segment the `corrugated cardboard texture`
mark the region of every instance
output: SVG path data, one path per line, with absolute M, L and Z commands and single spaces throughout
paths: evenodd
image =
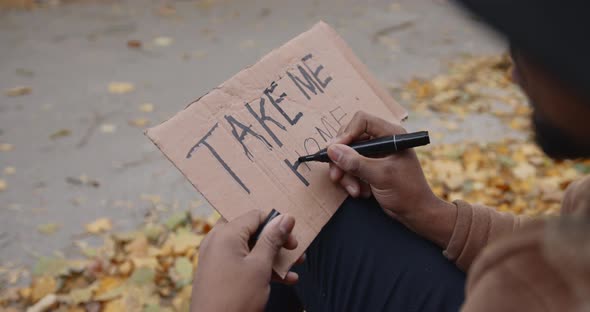
M 314 153 L 325 146 L 341 126 L 346 124 L 357 110 L 363 110 L 397 123 L 406 117 L 406 111 L 393 100 L 371 75 L 346 44 L 327 24 L 320 22 L 310 30 L 296 37 L 278 49 L 271 52 L 254 65 L 245 69 L 165 122 L 147 131 L 147 135 L 191 182 L 223 217 L 229 221 L 253 208 L 269 212 L 272 208 L 297 218 L 294 233 L 300 243 L 295 251 L 283 250 L 275 262 L 274 269 L 280 276 L 284 276 L 317 235 L 346 197 L 346 193 L 329 181 L 326 163 L 297 164 L 296 160 L 301 155 Z

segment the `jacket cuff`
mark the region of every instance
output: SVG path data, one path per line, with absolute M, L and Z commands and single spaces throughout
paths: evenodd
M 446 248 L 443 252 L 444 256 L 452 261 L 456 261 L 459 257 L 467 240 L 467 238 L 471 224 L 472 217 L 473 211 L 471 206 L 469 203 L 459 200 L 453 202 L 457 207 L 457 216 L 452 235 Z

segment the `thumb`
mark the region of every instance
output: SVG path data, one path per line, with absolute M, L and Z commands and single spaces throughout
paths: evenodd
M 259 238 L 251 253 L 254 256 L 266 262 L 271 266 L 275 258 L 285 243 L 287 243 L 289 236 L 293 229 L 295 224 L 295 219 L 288 215 L 281 215 L 266 225 Z
M 335 165 L 345 172 L 357 177 L 371 184 L 378 184 L 378 178 L 383 175 L 383 160 L 365 157 L 361 155 L 349 146 L 341 144 L 333 144 L 328 147 L 328 155 Z

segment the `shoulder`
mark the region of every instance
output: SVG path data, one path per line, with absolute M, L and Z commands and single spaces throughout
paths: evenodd
M 462 311 L 476 311 L 480 312 L 491 311 L 547 311 L 541 299 L 543 295 L 531 287 L 534 282 L 530 279 L 535 276 L 541 276 L 543 269 L 537 260 L 541 252 L 539 236 L 542 238 L 543 224 L 538 223 L 534 226 L 530 225 L 516 232 L 510 237 L 498 241 L 486 247 L 474 262 L 468 273 L 468 279 L 466 289 L 466 299 Z
M 540 311 L 569 310 L 574 307 L 590 304 L 590 300 L 582 297 L 578 298 L 573 289 L 582 289 L 590 291 L 590 281 L 585 273 L 590 271 L 590 251 L 585 255 L 580 255 L 580 250 L 590 250 L 590 219 L 571 216 L 535 221 L 528 224 L 509 237 L 502 239 L 486 248 L 475 261 L 468 275 L 465 311 Z
M 590 175 L 589 175 L 582 178 L 571 183 L 566 190 L 562 204 L 562 213 L 565 214 L 573 213 L 590 212 Z
M 542 252 L 542 242 L 546 225 L 546 220 L 534 220 L 508 237 L 506 237 L 486 247 L 478 257 L 469 271 L 468 288 L 473 285 L 477 285 L 480 279 L 489 274 L 491 274 L 500 268 L 512 267 L 517 263 L 532 257 L 538 257 Z

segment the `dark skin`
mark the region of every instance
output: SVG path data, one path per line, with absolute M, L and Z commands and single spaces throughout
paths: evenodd
M 542 67 L 534 60 L 521 52 L 514 52 L 513 57 L 515 64 L 513 76 L 515 81 L 523 90 L 534 105 L 535 114 L 542 116 L 555 126 L 561 130 L 576 141 L 581 142 L 590 142 L 590 128 L 588 124 L 588 116 L 590 116 L 590 101 L 584 98 L 573 88 L 560 80 L 554 75 Z
M 375 197 L 386 214 L 402 223 L 420 235 L 446 249 L 454 227 L 456 216 L 456 208 L 453 204 L 436 197 L 428 185 L 417 157 L 412 149 L 382 158 L 368 158 L 360 155 L 345 144 L 372 137 L 406 133 L 401 126 L 363 112 L 357 112 L 349 124 L 340 129 L 338 135 L 327 148 L 331 160 L 329 175 L 332 181 L 341 186 L 353 197 Z M 272 274 L 272 264 L 280 248 L 294 249 L 297 243 L 291 234 L 294 224 L 293 217 L 282 216 L 274 220 L 265 230 L 262 241 L 251 252 L 247 246 L 248 239 L 265 217 L 261 212 L 250 212 L 231 222 L 217 225 L 200 248 L 199 265 L 193 285 L 192 311 L 262 311 L 268 299 Z M 522 53 L 517 53 L 513 56 L 516 66 L 516 80 L 534 104 L 534 113 L 558 128 L 574 142 L 590 142 L 590 103 L 567 85 Z M 295 283 L 299 277 L 290 271 L 283 283 Z
M 287 215 L 280 215 L 267 224 L 254 247 L 250 249 L 248 242 L 266 216 L 262 211 L 252 210 L 230 222 L 221 219 L 207 236 L 201 245 L 199 257 L 199 268 L 196 273 L 193 285 L 191 311 L 261 311 L 267 302 L 270 291 L 270 285 L 271 279 L 286 284 L 295 284 L 299 278 L 295 272 L 288 272 L 284 279 L 273 273 L 272 265 L 282 247 L 291 250 L 297 247 L 297 241 L 291 233 L 295 225 L 295 219 Z M 298 262 L 302 262 L 305 257 L 301 257 Z

